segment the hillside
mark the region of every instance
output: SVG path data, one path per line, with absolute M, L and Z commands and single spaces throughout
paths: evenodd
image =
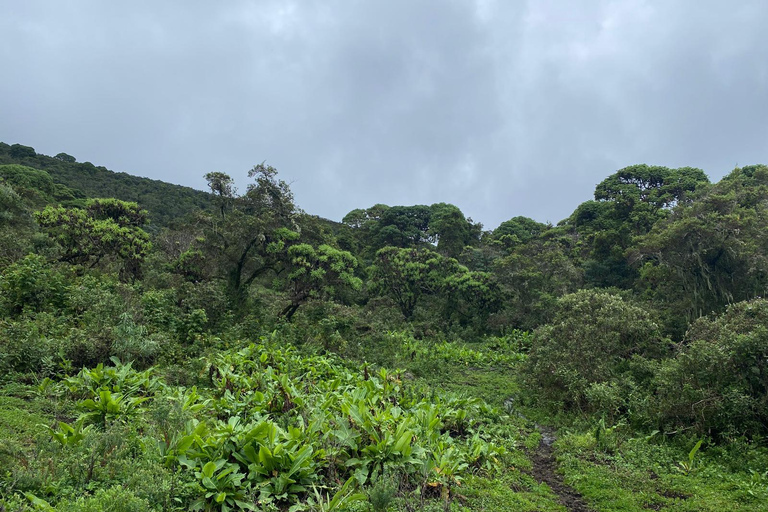
M 48 172 L 55 183 L 71 188 L 73 199 L 104 197 L 113 197 L 121 200 L 135 202 L 149 211 L 152 225 L 156 227 L 166 227 L 172 222 L 200 209 L 204 210 L 211 208 L 211 197 L 209 193 L 182 186 L 151 179 L 134 176 L 123 172 L 114 172 L 100 166 L 96 166 L 88 162 L 78 163 L 69 155 L 62 153 L 55 157 L 38 154 L 30 146 L 10 145 L 0 142 L 0 164 L 19 164 Z

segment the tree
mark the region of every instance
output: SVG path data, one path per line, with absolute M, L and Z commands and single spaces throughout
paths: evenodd
M 646 235 L 655 224 L 667 218 L 672 208 L 679 204 L 689 204 L 696 191 L 704 188 L 710 183 L 703 171 L 689 167 L 674 169 L 659 166 L 635 165 L 620 170 L 604 180 L 595 188 L 594 201 L 588 201 L 579 206 L 566 223 L 585 240 L 583 256 L 586 283 L 593 286 L 631 288 L 638 276 L 637 269 L 630 265 L 625 254 L 635 237 Z
M 295 217 L 298 215 L 289 186 L 277 177 L 277 170 L 263 163 L 254 167 L 248 174 L 254 181 L 243 196 L 235 196 L 233 190 L 226 187 L 232 180 L 223 173 L 216 173 L 209 182 L 213 191 L 224 199 L 231 200 L 231 207 L 221 208 L 221 215 L 201 214 L 204 226 L 204 236 L 201 245 L 208 258 L 216 262 L 220 278 L 225 280 L 230 298 L 236 305 L 243 306 L 248 288 L 255 280 L 269 272 L 280 272 L 284 264 L 286 247 L 299 238 Z M 225 197 L 231 192 L 232 198 Z
M 559 228 L 555 228 L 531 240 L 527 243 L 514 246 L 507 254 L 495 260 L 493 271 L 505 294 L 506 304 L 503 318 L 498 318 L 504 325 L 524 329 L 532 329 L 548 321 L 558 298 L 579 289 L 583 282 L 583 274 L 576 261 L 571 255 L 575 244 L 574 237 L 562 233 Z
M 58 160 L 69 163 L 76 163 L 76 158 L 66 153 L 61 152 L 63 153 L 56 154 L 54 158 Z
M 224 218 L 226 209 L 231 205 L 236 193 L 236 189 L 234 186 L 234 180 L 227 174 L 220 172 L 211 172 L 204 175 L 209 187 L 218 200 L 221 214 Z
M 433 240 L 437 241 L 437 251 L 444 256 L 455 258 L 459 256 L 466 246 L 476 243 L 479 239 L 482 229 L 481 225 L 472 223 L 471 219 L 467 219 L 458 207 L 445 203 L 436 203 L 430 206 L 430 215 L 428 227 L 428 231 Z
M 406 247 L 417 247 L 424 243 L 430 243 L 435 240 L 429 232 L 429 224 L 431 217 L 430 207 L 423 205 L 415 205 L 413 206 L 395 206 L 388 208 L 381 213 L 376 231 L 373 235 L 379 247 L 387 246 Z
M 727 304 L 763 295 L 768 291 L 768 190 L 768 166 L 754 166 L 735 170 L 691 203 L 678 205 L 668 219 L 656 225 L 650 233 L 638 239 L 629 254 L 632 263 L 640 269 L 641 279 L 638 285 L 647 297 L 665 304 L 669 327 L 678 337 L 683 335 L 688 322 L 709 313 L 722 311 Z
M 14 158 L 20 159 L 23 158 L 33 158 L 37 155 L 33 147 L 26 146 L 19 144 L 14 144 L 10 146 L 10 155 Z
M 288 268 L 289 272 L 287 277 L 290 296 L 290 303 L 281 311 L 280 316 L 289 321 L 301 305 L 312 298 L 325 296 L 332 297 L 336 295 L 339 287 L 349 287 L 356 290 L 361 289 L 362 281 L 353 274 L 358 264 L 355 258 L 351 253 L 334 248 L 328 245 L 321 245 L 316 248 L 304 243 L 288 247 Z
M 352 211 L 345 216 L 342 222 L 356 231 L 359 241 L 359 246 L 363 248 L 363 253 L 371 257 L 378 249 L 389 246 L 398 247 L 419 247 L 436 242 L 435 233 L 430 231 L 430 223 L 432 212 L 431 208 L 425 205 L 403 206 L 390 206 L 378 204 L 366 210 L 358 209 Z
M 488 272 L 471 271 L 460 265 L 455 272 L 449 274 L 444 278 L 441 292 L 445 298 L 445 314 L 449 319 L 457 315 L 460 325 L 472 325 L 480 331 L 486 331 L 488 317 L 500 309 L 503 302 L 503 297 L 501 289 L 494 275 Z
M 656 209 L 670 208 L 685 200 L 688 194 L 710 182 L 702 170 L 688 167 L 673 169 L 665 167 L 641 164 L 623 168 L 607 178 L 597 185 L 595 192 L 595 199 L 599 201 L 613 201 L 629 209 L 635 207 L 639 202 L 647 204 Z
M 32 206 L 41 206 L 53 201 L 53 197 L 56 193 L 56 185 L 50 175 L 45 171 L 21 165 L 13 164 L 7 165 L 0 165 L 0 177 L 5 183 L 13 188 L 19 196 L 23 198 Z
M 530 218 L 522 216 L 518 216 L 503 222 L 492 233 L 492 239 L 499 241 L 508 246 L 515 244 L 525 244 L 537 237 L 547 229 L 547 225 L 536 221 Z
M 401 248 L 389 246 L 377 251 L 374 264 L 370 269 L 371 282 L 373 291 L 392 299 L 398 307 L 407 321 L 412 317 L 416 306 L 422 295 L 433 292 L 441 285 L 441 278 L 440 274 L 442 259 L 439 254 L 427 249 Z
M 92 199 L 87 201 L 85 209 L 56 206 L 48 206 L 40 212 L 36 212 L 35 217 L 39 225 L 51 234 L 61 250 L 60 261 L 93 267 L 108 257 L 121 261 L 120 277 L 124 280 L 134 279 L 140 276 L 140 264 L 149 253 L 151 246 L 149 236 L 142 228 L 147 222 L 147 212 L 139 208 L 137 204 L 113 199 Z

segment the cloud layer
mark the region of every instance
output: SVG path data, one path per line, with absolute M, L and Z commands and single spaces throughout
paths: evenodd
M 701 167 L 715 180 L 736 166 L 768 161 L 768 50 L 763 33 L 768 21 L 768 3 L 759 0 L 738 2 L 643 0 L 599 1 L 538 0 L 529 2 L 392 0 L 387 2 L 277 1 L 211 3 L 199 1 L 135 2 L 120 5 L 96 1 L 48 2 L 29 0 L 10 3 L 0 21 L 0 46 L 5 72 L 0 84 L 0 141 L 31 145 L 44 154 L 64 152 L 109 168 L 201 188 L 206 171 L 227 171 L 245 188 L 247 169 L 264 160 L 279 169 L 306 211 L 337 220 L 350 210 L 375 204 L 427 204 L 450 201 L 490 229 L 516 214 L 556 223 L 592 194 L 595 184 L 621 167 L 637 163 Z

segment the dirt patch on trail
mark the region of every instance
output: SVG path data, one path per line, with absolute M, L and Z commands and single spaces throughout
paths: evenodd
M 536 425 L 542 436 L 540 443 L 535 452 L 531 455 L 532 467 L 531 475 L 539 482 L 546 483 L 558 497 L 561 504 L 570 512 L 592 512 L 592 509 L 588 507 L 579 493 L 564 483 L 561 475 L 556 472 L 556 462 L 552 445 L 556 438 L 552 430 L 544 426 Z

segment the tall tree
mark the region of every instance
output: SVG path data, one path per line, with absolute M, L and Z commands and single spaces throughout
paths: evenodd
M 562 228 L 554 228 L 531 240 L 527 243 L 514 246 L 506 255 L 497 259 L 494 264 L 494 273 L 506 296 L 504 318 L 500 319 L 507 326 L 525 329 L 532 329 L 549 321 L 555 304 L 558 298 L 579 289 L 583 283 L 583 274 L 576 259 L 572 256 L 576 242 L 572 235 L 562 233 Z
M 370 269 L 372 291 L 388 297 L 394 301 L 407 321 L 412 317 L 416 306 L 423 295 L 436 291 L 442 283 L 440 274 L 442 259 L 439 254 L 427 249 L 401 248 L 389 246 L 377 251 L 374 265 Z
M 508 246 L 527 243 L 548 229 L 548 225 L 523 216 L 518 216 L 503 222 L 493 231 L 491 236 L 493 240 L 501 241 L 504 245 Z
M 481 225 L 473 223 L 471 219 L 467 219 L 459 208 L 451 204 L 443 203 L 436 203 L 430 206 L 430 215 L 428 227 L 429 233 L 437 243 L 437 251 L 447 257 L 457 258 L 466 246 L 478 243 L 482 229 Z
M 588 201 L 579 206 L 566 222 L 585 240 L 583 256 L 586 282 L 593 286 L 630 288 L 637 277 L 637 271 L 629 264 L 625 253 L 635 237 L 645 235 L 658 222 L 668 217 L 673 206 L 689 203 L 694 192 L 708 185 L 709 181 L 702 170 L 688 167 L 676 169 L 658 166 L 634 165 L 620 170 L 608 177 L 595 187 L 594 201 Z
M 224 217 L 226 211 L 231 205 L 237 191 L 234 185 L 234 180 L 227 174 L 220 172 L 210 172 L 204 176 L 212 193 L 216 197 L 222 217 Z
M 298 213 L 288 184 L 277 178 L 277 169 L 262 163 L 252 168 L 247 175 L 255 181 L 248 185 L 245 195 L 236 196 L 231 186 L 231 178 L 221 172 L 208 174 L 211 190 L 223 200 L 231 201 L 231 206 L 220 208 L 220 214 L 214 215 L 203 213 L 204 229 L 203 248 L 208 257 L 217 263 L 218 275 L 226 281 L 228 291 L 233 302 L 239 305 L 243 305 L 247 290 L 256 279 L 270 271 L 279 272 L 284 261 L 287 244 L 298 239 L 295 218 Z

